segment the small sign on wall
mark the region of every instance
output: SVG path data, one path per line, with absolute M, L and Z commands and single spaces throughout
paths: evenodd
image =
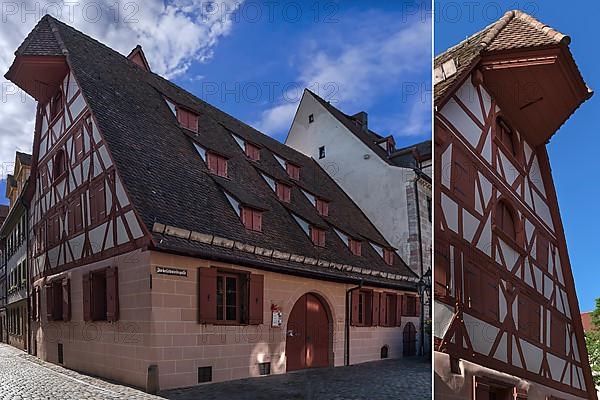
M 183 269 L 172 268 L 166 267 L 161 267 L 157 266 L 156 269 L 156 273 L 158 274 L 176 276 L 187 277 L 188 275 L 187 270 Z
M 283 322 L 283 314 L 279 307 L 275 304 L 271 304 L 272 318 L 272 327 L 277 328 L 281 327 Z

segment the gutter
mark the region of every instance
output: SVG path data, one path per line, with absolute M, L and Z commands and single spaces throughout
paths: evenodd
M 345 367 L 350 365 L 350 330 L 351 304 L 351 298 L 350 293 L 355 290 L 362 288 L 363 284 L 362 279 L 358 286 L 347 289 L 345 295 L 345 305 L 346 309 L 345 316 L 345 329 L 344 342 L 345 350 L 344 357 L 345 355 L 344 363 Z

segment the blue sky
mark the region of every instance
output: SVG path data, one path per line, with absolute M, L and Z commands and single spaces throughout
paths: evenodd
M 404 1 L 322 1 L 314 2 L 280 1 L 221 0 L 221 10 L 195 9 L 197 2 L 152 0 L 144 3 L 144 8 L 137 11 L 132 22 L 123 11 L 119 20 L 112 19 L 112 2 L 95 2 L 108 10 L 99 21 L 91 21 L 75 11 L 62 10 L 62 15 L 53 14 L 119 51 L 125 55 L 138 43 L 142 44 L 152 69 L 233 116 L 280 140 L 284 140 L 304 87 L 308 87 L 348 114 L 368 111 L 370 128 L 384 135 L 394 134 L 398 147 L 429 139 L 431 135 L 431 6 L 426 2 Z M 8 95 L 8 102 L 0 116 L 0 163 L 5 166 L 14 160 L 14 150 L 30 151 L 34 115 L 32 102 Z M 37 16 L 8 15 L 8 22 L 0 25 L 0 44 L 11 49 L 0 55 L 0 67 L 5 71 L 12 61 L 12 53 L 44 12 L 43 4 Z M 30 120 L 26 126 L 13 128 L 19 120 Z M 4 194 L 4 186 L 0 183 L 0 192 Z
M 549 154 L 562 217 L 581 311 L 593 310 L 595 298 L 600 297 L 597 257 L 598 235 L 597 228 L 600 224 L 600 214 L 595 211 L 595 199 L 600 198 L 600 187 L 597 183 L 600 175 L 600 161 L 597 156 L 600 145 L 598 114 L 600 107 L 600 94 L 596 93 L 591 99 L 587 101 L 555 135 L 548 146 Z M 600 2 L 586 2 L 584 7 L 566 6 L 564 2 L 545 0 L 541 2 L 523 1 L 498 1 L 491 3 L 444 1 L 436 3 L 434 51 L 436 55 L 491 23 L 508 10 L 518 8 L 529 13 L 544 23 L 571 37 L 570 48 L 585 80 L 590 88 L 600 91 L 600 73 L 598 69 L 596 52 L 598 39 L 589 32 L 598 24 L 597 17 L 600 13 Z

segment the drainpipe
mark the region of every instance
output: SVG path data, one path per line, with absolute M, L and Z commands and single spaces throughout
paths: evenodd
M 345 324 L 345 360 L 344 365 L 349 367 L 350 363 L 350 329 L 351 307 L 351 298 L 350 293 L 354 290 L 360 289 L 363 285 L 363 282 L 361 278 L 358 286 L 351 288 L 346 290 L 346 295 L 345 299 L 346 301 Z
M 415 168 L 414 171 L 416 175 L 416 179 L 414 181 L 414 185 L 416 208 L 418 240 L 419 250 L 419 256 L 420 278 L 422 282 L 424 274 L 423 265 L 423 256 L 422 233 L 421 225 L 420 208 L 418 186 L 418 182 L 421 178 L 422 172 Z M 420 355 L 424 355 L 424 297 L 422 294 L 420 304 L 421 308 L 420 317 Z M 423 295 L 425 292 L 423 289 Z

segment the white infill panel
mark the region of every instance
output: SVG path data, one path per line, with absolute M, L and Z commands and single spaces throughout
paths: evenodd
M 460 133 L 473 147 L 476 147 L 481 135 L 481 129 L 476 124 L 463 110 L 454 99 L 450 99 L 440 112 Z
M 458 206 L 456 202 L 443 193 L 441 195 L 442 208 L 445 219 L 449 229 L 453 230 L 454 232 L 458 233 Z
M 463 314 L 465 327 L 468 333 L 475 352 L 486 355 L 489 355 L 494 341 L 499 332 L 498 328 L 466 313 Z
M 454 309 L 450 306 L 444 303 L 438 301 L 434 301 L 434 336 L 439 338 L 443 338 L 448 330 L 454 316 Z

